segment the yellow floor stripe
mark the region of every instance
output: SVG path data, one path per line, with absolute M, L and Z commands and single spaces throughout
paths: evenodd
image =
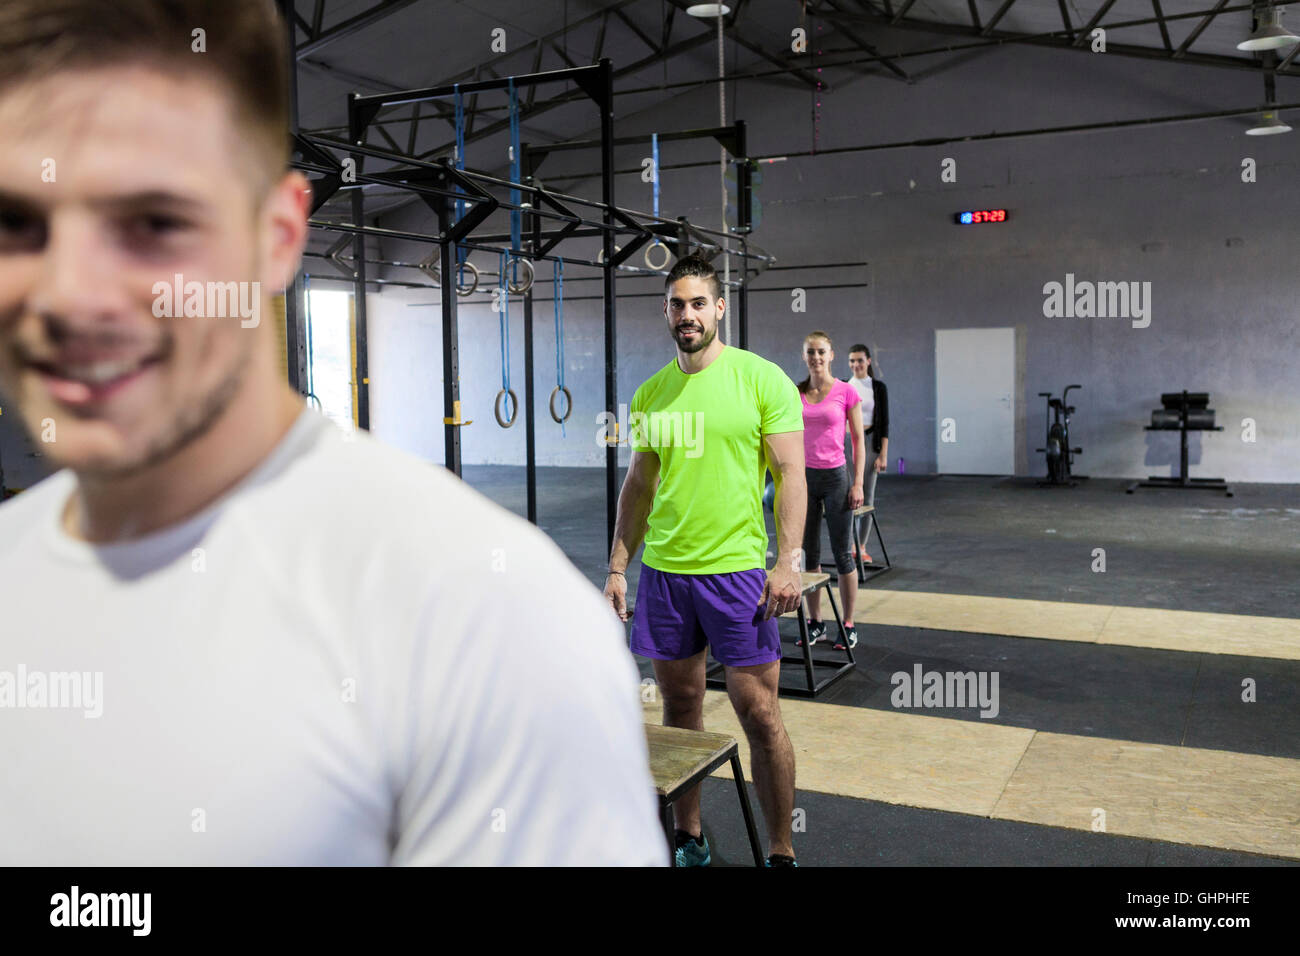
M 1048 733 L 981 722 L 921 715 L 913 711 L 891 712 L 783 698 L 780 708 L 795 751 L 798 788 L 909 806 L 1084 830 L 1093 830 L 1096 808 L 1105 812 L 1105 833 L 1300 859 L 1300 760 Z M 736 736 L 748 774 L 748 746 L 725 692 L 707 692 L 703 720 L 707 730 Z M 643 703 L 645 720 L 660 723 L 659 704 Z M 730 776 L 725 766 L 717 775 Z
M 1151 648 L 1293 660 L 1300 660 L 1300 619 L 1240 615 L 906 591 L 864 589 L 860 592 L 855 621 L 866 625 L 875 624 Z

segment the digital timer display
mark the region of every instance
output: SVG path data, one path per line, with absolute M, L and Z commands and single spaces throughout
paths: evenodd
M 959 224 L 970 224 L 1004 222 L 1008 216 L 1007 210 L 1002 209 L 965 211 L 955 214 L 955 221 Z

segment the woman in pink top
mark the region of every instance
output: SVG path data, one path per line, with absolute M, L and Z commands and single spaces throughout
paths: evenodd
M 806 570 L 820 571 L 821 516 L 825 513 L 836 567 L 849 648 L 857 645 L 853 619 L 857 590 L 857 570 L 852 551 L 851 531 L 852 511 L 862 505 L 865 459 L 862 439 L 863 433 L 860 395 L 849 383 L 835 379 L 830 368 L 834 355 L 831 341 L 824 331 L 814 331 L 804 340 L 804 358 L 810 375 L 798 385 L 802 397 L 808 505 L 803 544 Z M 807 595 L 810 645 L 826 638 L 826 629 L 820 619 L 820 591 Z M 846 424 L 853 443 L 853 478 L 850 482 L 844 449 Z M 842 651 L 844 645 L 837 642 L 835 648 Z

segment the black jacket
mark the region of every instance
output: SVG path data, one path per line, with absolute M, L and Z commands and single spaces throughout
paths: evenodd
M 866 428 L 866 432 L 871 437 L 874 453 L 879 454 L 882 447 L 882 439 L 889 437 L 889 414 L 887 389 L 884 383 L 876 378 L 872 378 L 872 386 L 874 401 L 872 421 Z

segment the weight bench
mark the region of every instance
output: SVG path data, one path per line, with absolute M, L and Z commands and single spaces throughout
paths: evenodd
M 675 825 L 673 805 L 678 799 L 724 763 L 730 762 L 755 864 L 758 868 L 764 865 L 761 846 L 746 788 L 736 740 L 724 734 L 647 724 L 645 730 L 651 772 L 659 802 L 661 822 L 667 839 L 671 858 L 675 851 Z
M 835 597 L 830 575 L 826 573 L 803 571 L 801 575 L 801 598 L 796 611 L 782 614 L 783 618 L 797 617 L 803 643 L 802 656 L 782 655 L 781 662 L 803 663 L 807 687 L 780 687 L 778 692 L 799 697 L 815 698 L 826 688 L 843 677 L 856 667 L 852 648 L 847 647 L 847 636 Z M 819 588 L 825 588 L 842 640 L 846 647 L 844 661 L 835 661 L 813 658 L 808 641 L 809 636 L 804 597 Z M 711 664 L 706 672 L 706 685 L 715 689 L 725 689 L 726 683 L 723 677 L 718 676 L 724 669 L 724 665 L 716 661 Z M 819 680 L 815 674 L 818 667 L 835 669 L 832 674 Z

